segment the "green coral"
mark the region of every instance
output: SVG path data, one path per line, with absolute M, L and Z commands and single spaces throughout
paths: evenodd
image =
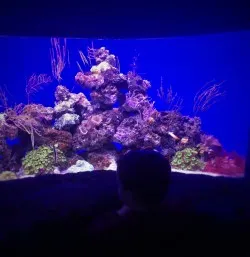
M 201 161 L 198 156 L 198 152 L 193 148 L 187 148 L 185 149 L 177 152 L 173 158 L 172 162 L 171 163 L 172 167 L 177 169 L 194 171 L 198 170 L 202 170 L 204 167 L 204 162 Z
M 15 173 L 10 171 L 4 171 L 0 173 L 0 181 L 4 181 L 8 180 L 17 179 L 17 177 Z
M 62 167 L 66 166 L 67 162 L 67 160 L 63 152 L 56 147 L 42 146 L 38 148 L 27 153 L 27 155 L 23 158 L 22 162 L 22 166 L 25 174 L 30 175 L 32 175 L 40 173 L 53 173 L 55 167 L 63 168 Z

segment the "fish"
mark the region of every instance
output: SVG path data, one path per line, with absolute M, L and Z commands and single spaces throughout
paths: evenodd
M 117 142 L 114 142 L 112 143 L 117 150 L 120 151 L 123 149 L 123 145 L 122 144 Z
M 53 148 L 54 156 L 54 161 L 56 165 L 57 163 L 58 158 L 56 157 L 58 157 L 57 154 L 57 149 L 56 149 L 58 146 L 58 144 L 55 144 L 51 147 Z
M 9 146 L 14 146 L 20 144 L 20 140 L 21 139 L 17 138 L 12 139 L 8 138 L 7 137 L 6 142 Z

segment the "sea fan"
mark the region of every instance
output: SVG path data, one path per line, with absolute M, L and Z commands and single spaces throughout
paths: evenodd
M 28 101 L 28 105 L 30 102 L 30 96 L 36 93 L 41 89 L 42 89 L 42 86 L 48 84 L 52 82 L 52 81 L 51 77 L 46 74 L 39 74 L 41 75 L 32 74 L 28 80 L 26 86 L 26 93 Z

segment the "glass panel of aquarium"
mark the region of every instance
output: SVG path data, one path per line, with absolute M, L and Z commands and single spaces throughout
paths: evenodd
M 94 170 L 117 170 L 116 162 L 119 157 L 132 149 L 152 149 L 161 153 L 171 162 L 173 172 L 219 176 L 239 177 L 244 176 L 245 161 L 249 120 L 250 50 L 250 31 L 220 34 L 156 39 L 119 40 L 109 39 L 47 38 L 19 37 L 0 37 L 0 179 L 5 180 L 50 174 L 61 174 L 83 172 L 90 172 Z

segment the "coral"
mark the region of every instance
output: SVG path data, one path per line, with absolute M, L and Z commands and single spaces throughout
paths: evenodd
M 94 58 L 97 64 L 98 64 L 106 60 L 109 56 L 109 50 L 108 50 L 104 47 L 99 48 L 101 49 L 96 49 L 92 48 L 88 50 L 91 51 L 92 51 L 93 55 Z
M 28 105 L 30 102 L 30 97 L 36 93 L 41 89 L 42 89 L 42 86 L 48 84 L 52 82 L 52 81 L 51 77 L 46 74 L 39 74 L 41 75 L 32 74 L 27 82 L 26 89 L 26 93 L 28 101 Z
M 118 90 L 115 86 L 108 84 L 107 86 L 103 87 L 98 90 L 92 91 L 90 95 L 91 95 L 91 100 L 92 98 L 93 103 L 98 103 L 104 105 L 113 105 L 117 102 L 118 98 Z
M 63 43 L 61 43 L 59 38 L 51 38 L 51 46 L 50 51 L 51 63 L 52 73 L 54 78 L 59 82 L 62 80 L 61 74 L 65 67 L 67 63 L 68 62 L 69 62 L 67 46 L 67 40 L 65 39 L 64 38 Z
M 102 75 L 98 73 L 88 74 L 89 73 L 78 72 L 75 77 L 75 79 L 76 83 L 77 83 L 85 88 L 85 87 L 90 89 L 97 88 L 98 88 L 104 84 L 104 79 L 103 75 Z
M 92 66 L 91 70 L 89 70 L 93 73 L 103 73 L 111 69 L 112 69 L 112 65 L 109 65 L 111 64 L 105 61 L 104 61 L 95 66 Z
M 76 125 L 80 123 L 80 119 L 79 115 L 75 114 L 64 113 L 60 118 L 56 120 L 54 126 L 57 129 L 62 130 L 67 130 Z
M 65 152 L 69 151 L 72 147 L 72 136 L 70 132 L 61 130 L 62 131 L 51 128 L 46 128 L 48 129 L 45 129 L 42 135 L 35 137 L 36 144 L 39 146 L 44 145 L 58 145 L 58 149 L 59 149 L 64 152 Z
M 146 80 L 143 80 L 140 76 L 135 74 L 132 72 L 128 72 L 127 76 L 128 80 L 128 88 L 130 92 L 139 93 L 145 94 L 146 92 L 151 86 L 150 82 Z
M 60 85 L 58 85 L 55 92 L 55 97 L 56 101 L 67 101 L 69 99 L 70 93 L 68 89 L 64 86 Z
M 5 117 L 7 115 L 3 114 L 0 114 L 0 137 L 2 138 L 6 138 L 13 139 L 17 137 L 18 135 L 18 128 L 15 126 L 7 123 Z
M 117 128 L 117 130 L 113 138 L 115 143 L 116 142 L 120 143 L 123 145 L 127 147 L 137 146 L 142 146 L 142 145 L 144 141 L 144 137 L 147 133 L 148 132 L 148 128 L 139 116 L 133 116 L 124 119 Z
M 167 103 L 165 111 L 158 111 L 149 97 L 147 91 L 151 87 L 150 82 L 138 75 L 136 71 L 136 62 L 138 57 L 134 57 L 132 66 L 133 70 L 125 75 L 120 72 L 119 59 L 104 47 L 96 49 L 92 45 L 89 49 L 86 58 L 82 51 L 78 51 L 85 68 L 90 67 L 90 71 L 85 71 L 77 61 L 79 71 L 75 77 L 75 82 L 88 92 L 89 100 L 84 93 L 73 93 L 66 87 L 60 84 L 55 89 L 55 104 L 53 108 L 37 104 L 19 105 L 9 109 L 4 95 L 3 101 L 4 113 L 0 115 L 0 170 L 19 170 L 23 157 L 23 168 L 26 174 L 35 175 L 54 172 L 61 173 L 60 168 L 65 169 L 62 173 L 99 169 L 104 170 L 109 169 L 116 170 L 116 160 L 118 153 L 123 154 L 132 149 L 153 149 L 159 151 L 172 162 L 173 167 L 180 169 L 199 170 L 203 169 L 203 161 L 207 161 L 205 169 L 220 173 L 219 160 L 235 170 L 238 166 L 242 170 L 243 165 L 238 158 L 224 157 L 221 144 L 212 136 L 204 135 L 201 129 L 201 120 L 197 117 L 184 116 L 179 112 L 182 105 L 182 99 L 170 87 L 165 93 L 162 86 L 158 91 L 159 97 Z M 51 59 L 52 75 L 59 83 L 62 79 L 62 73 L 69 61 L 66 40 L 62 43 L 59 39 L 51 38 Z M 202 91 L 196 96 L 195 112 L 202 111 L 213 104 L 215 88 L 216 100 L 220 95 L 217 85 Z M 38 76 L 34 75 L 30 79 L 27 88 L 28 98 L 39 89 L 41 84 L 47 84 L 51 81 L 50 77 L 43 75 Z M 87 165 L 85 160 L 89 161 L 94 167 Z M 67 164 L 64 154 L 68 157 Z M 26 151 L 31 151 L 24 157 Z M 59 158 L 59 164 L 54 163 Z M 216 159 L 218 156 L 225 159 Z
M 74 94 L 76 93 L 69 93 L 68 89 L 66 87 L 62 86 L 57 86 L 56 92 L 55 93 L 55 97 L 60 100 L 56 103 L 56 104 L 54 108 L 55 113 L 57 117 L 59 117 L 64 114 L 67 113 L 75 113 L 76 111 L 83 112 L 81 111 L 86 111 L 91 105 L 84 94 L 82 93 Z
M 73 137 L 73 146 L 74 150 L 78 150 L 83 149 L 92 151 L 93 150 L 101 149 L 104 145 L 112 141 L 112 136 L 113 136 L 115 132 L 115 126 L 116 125 L 112 124 L 112 119 L 110 120 L 104 115 L 100 116 L 95 115 L 89 117 L 88 120 L 83 120 L 81 124 L 78 127 Z
M 206 161 L 217 156 L 221 155 L 223 151 L 222 146 L 219 141 L 218 139 L 211 135 L 207 135 L 203 134 L 202 136 L 201 134 L 201 143 L 197 145 L 199 153 L 203 158 Z
M 26 115 L 30 117 L 35 119 L 38 122 L 40 122 L 45 125 L 51 125 L 52 122 L 54 118 L 54 111 L 52 107 L 44 107 L 43 105 L 39 104 L 31 104 L 24 106 L 24 107 L 21 114 L 24 115 Z
M 30 175 L 36 174 L 36 175 L 40 174 L 53 173 L 55 167 L 64 168 L 62 167 L 66 166 L 67 161 L 62 151 L 61 151 L 55 147 L 42 146 L 37 149 L 29 152 L 27 154 L 23 159 L 22 162 L 22 166 L 25 174 Z
M 0 173 L 0 181 L 4 181 L 9 180 L 17 179 L 17 177 L 15 173 L 10 171 L 4 171 Z
M 103 151 L 101 152 L 93 152 L 88 154 L 88 161 L 93 165 L 95 170 L 116 170 L 116 161 L 117 157 L 115 152 L 109 151 Z
M 94 170 L 94 166 L 86 161 L 84 160 L 78 160 L 75 165 L 73 165 L 67 169 L 68 170 L 64 173 L 76 173 L 81 172 L 92 171 Z
M 234 176 L 242 175 L 244 174 L 245 164 L 245 159 L 244 159 L 237 154 L 235 153 L 224 153 L 223 156 L 217 156 L 207 162 L 205 167 L 203 171 L 208 172 L 219 174 Z
M 197 170 L 202 170 L 204 166 L 204 164 L 198 157 L 198 153 L 195 149 L 191 148 L 187 148 L 185 149 L 177 152 L 174 157 L 171 163 L 172 167 L 177 169 L 184 170 L 196 171 Z
M 189 138 L 189 141 L 188 146 L 193 146 L 197 145 L 200 141 L 201 127 L 201 121 L 199 117 L 196 117 L 192 118 L 188 116 L 183 116 L 182 120 L 183 124 L 183 134 L 179 136 L 184 137 L 186 137 L 185 136 Z
M 161 137 L 158 135 L 152 132 L 147 134 L 146 134 L 144 138 L 144 145 L 142 145 L 146 148 L 155 148 L 159 146 L 160 146 L 161 141 Z
M 5 140 L 5 139 L 0 137 L 0 170 L 2 170 L 10 167 L 11 155 L 11 150 L 8 146 Z

